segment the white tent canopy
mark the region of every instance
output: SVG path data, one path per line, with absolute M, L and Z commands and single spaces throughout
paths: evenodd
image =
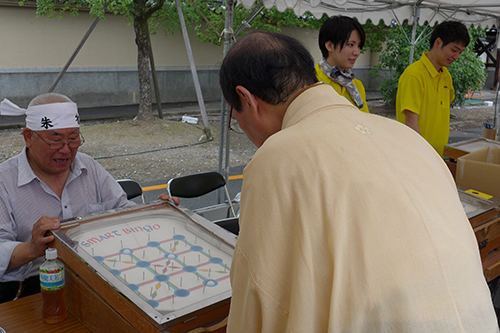
M 414 27 L 411 38 L 407 36 L 411 45 L 410 62 L 412 64 L 415 44 L 419 42 L 415 35 L 417 25 L 431 25 L 448 20 L 459 20 L 468 26 L 472 25 L 490 29 L 494 24 L 497 29 L 500 25 L 500 0 L 372 0 L 236 0 L 249 10 L 257 2 L 261 7 L 270 8 L 274 6 L 280 11 L 284 11 L 289 8 L 293 9 L 296 15 L 302 15 L 309 12 L 319 19 L 325 14 L 329 16 L 342 15 L 356 18 L 362 25 L 369 19 L 376 25 L 382 20 L 386 25 L 390 25 L 394 19 L 399 24 L 406 20 Z
M 499 26 L 500 20 L 500 0 L 446 0 L 442 1 L 436 0 L 262 0 L 263 5 L 268 9 L 274 6 L 281 12 L 291 7 L 298 16 L 308 12 L 319 18 L 325 13 L 329 16 L 342 15 L 357 18 L 360 23 L 364 24 L 369 19 L 377 25 L 381 19 L 388 26 L 394 18 L 400 21 L 408 20 L 412 26 L 416 17 L 420 25 L 426 22 L 432 24 L 452 19 L 461 21 L 468 26 L 472 25 L 486 27 Z M 247 10 L 253 6 L 256 0 L 238 0 Z

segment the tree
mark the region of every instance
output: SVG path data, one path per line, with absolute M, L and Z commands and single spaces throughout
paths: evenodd
M 222 44 L 221 32 L 225 29 L 225 7 L 218 1 L 189 0 L 181 3 L 187 26 L 195 31 L 198 38 L 205 42 L 209 42 L 218 45 Z M 264 9 L 257 14 L 253 20 L 249 23 L 253 30 L 281 32 L 281 27 L 302 27 L 312 29 L 319 29 L 326 18 L 326 16 L 318 20 L 312 15 L 308 13 L 302 16 L 297 16 L 290 8 L 284 12 L 280 12 L 274 8 L 271 9 Z M 180 30 L 179 20 L 176 12 L 175 1 L 168 1 L 165 5 L 164 10 L 156 16 L 153 24 L 155 30 L 162 26 L 170 35 Z M 242 5 L 238 5 L 234 11 L 234 28 L 236 29 L 244 20 L 249 21 L 247 17 L 252 11 L 246 10 Z
M 386 104 L 394 104 L 395 100 L 399 78 L 409 64 L 409 58 L 411 46 L 406 36 L 412 36 L 411 35 L 412 26 L 404 22 L 403 27 L 397 27 L 394 29 L 387 28 L 386 41 L 385 47 L 379 59 L 379 63 L 371 74 L 376 78 L 379 74 L 385 77 L 378 90 L 381 94 Z M 471 41 L 468 46 L 457 61 L 456 61 L 448 68 L 452 76 L 455 92 L 455 98 L 452 105 L 463 105 L 465 101 L 464 96 L 468 89 L 479 90 L 484 85 L 487 75 L 484 63 L 481 60 L 474 52 L 474 41 L 479 37 L 484 36 L 485 32 L 480 28 L 471 27 L 468 32 L 471 37 Z M 414 61 L 420 59 L 422 53 L 429 50 L 429 41 L 430 35 L 428 34 L 415 46 L 414 53 Z M 424 30 L 424 26 L 418 26 L 416 36 L 420 36 L 421 32 Z M 407 32 L 405 36 L 401 29 Z
M 475 91 L 480 91 L 486 82 L 487 72 L 485 65 L 480 58 L 476 54 L 474 48 L 475 41 L 479 38 L 485 36 L 485 30 L 479 28 L 469 27 L 470 42 L 465 51 L 461 54 L 460 58 L 451 65 L 449 69 L 453 79 L 453 83 L 456 95 L 453 105 L 463 105 L 465 102 L 465 95 L 468 89 Z
M 158 11 L 164 6 L 165 0 L 147 1 L 149 0 L 114 0 L 105 4 L 99 0 L 71 0 L 67 1 L 49 0 L 37 0 L 37 16 L 48 15 L 50 18 L 57 14 L 58 18 L 62 18 L 62 13 L 69 11 L 73 16 L 78 14 L 78 10 L 84 6 L 89 8 L 91 16 L 104 19 L 105 10 L 112 11 L 115 15 L 120 14 L 133 23 L 135 35 L 135 40 L 138 50 L 138 56 L 137 61 L 138 67 L 140 100 L 138 113 L 135 119 L 141 121 L 148 121 L 154 118 L 152 112 L 152 94 L 150 74 L 150 57 L 151 45 L 149 27 L 149 22 L 154 13 Z M 20 1 L 20 5 L 23 5 L 24 1 Z
M 150 59 L 151 45 L 149 29 L 149 19 L 154 13 L 163 7 L 165 0 L 150 1 L 146 0 L 133 0 L 133 9 L 129 12 L 133 18 L 133 24 L 136 37 L 135 41 L 138 48 L 138 63 L 139 81 L 140 101 L 138 114 L 136 118 L 138 120 L 150 120 L 153 118 L 152 111 L 152 97 L 150 73 L 149 69 L 150 63 Z
M 183 3 L 183 10 L 188 26 L 196 31 L 198 38 L 205 42 L 209 42 L 220 46 L 223 42 L 220 32 L 224 31 L 225 25 L 225 9 L 219 1 L 190 0 Z M 294 13 L 292 9 L 288 9 L 281 13 L 274 7 L 270 9 L 263 9 L 248 23 L 252 30 L 282 32 L 281 27 L 287 27 L 304 28 L 318 31 L 323 23 L 329 17 L 325 14 L 322 18 L 318 19 L 313 15 L 309 13 L 299 16 Z M 168 33 L 173 34 L 180 29 L 178 18 L 176 13 L 175 2 L 168 1 L 165 5 L 165 10 L 158 12 L 154 22 L 154 28 L 155 32 L 161 25 Z M 376 25 L 369 20 L 363 26 L 367 35 L 365 46 L 365 51 L 368 47 L 374 52 L 380 52 L 382 48 L 382 42 L 384 39 L 384 27 L 383 23 Z M 249 21 L 248 17 L 252 11 L 245 9 L 241 4 L 234 9 L 234 26 L 235 30 L 243 21 Z M 249 28 L 246 32 L 252 31 Z
M 151 45 L 150 33 L 155 34 L 161 27 L 171 34 L 181 30 L 176 4 L 175 0 L 113 0 L 105 3 L 100 0 L 37 0 L 37 16 L 46 15 L 50 18 L 56 15 L 62 19 L 62 13 L 69 11 L 74 17 L 82 7 L 89 8 L 91 16 L 103 19 L 105 11 L 111 12 L 116 15 L 123 15 L 128 22 L 134 26 L 135 40 L 138 50 L 138 65 L 140 100 L 139 111 L 136 120 L 148 120 L 153 119 L 152 110 L 152 92 L 149 66 Z M 187 27 L 196 31 L 197 37 L 203 41 L 219 45 L 223 43 L 222 32 L 225 27 L 225 8 L 219 0 L 190 0 L 181 2 L 182 9 L 185 17 Z M 317 20 L 310 12 L 298 17 L 291 9 L 281 12 L 274 8 L 262 10 L 255 15 L 250 24 L 253 30 L 281 32 L 281 27 L 300 27 L 315 30 L 319 30 L 327 16 Z M 366 47 L 372 48 L 375 52 L 380 51 L 383 34 L 382 25 L 377 26 L 369 22 L 364 25 L 367 33 Z M 243 21 L 251 21 L 248 17 L 252 11 L 244 9 L 243 5 L 238 5 L 234 11 L 234 27 L 238 27 Z M 25 2 L 21 0 L 20 5 Z

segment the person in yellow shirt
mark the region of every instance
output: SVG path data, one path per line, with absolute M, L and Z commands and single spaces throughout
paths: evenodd
M 450 105 L 455 96 L 452 79 L 447 67 L 456 61 L 469 43 L 470 39 L 467 29 L 462 23 L 455 21 L 447 21 L 436 26 L 430 37 L 430 52 L 424 52 L 421 59 L 406 68 L 399 80 L 396 102 L 396 114 L 397 120 L 409 126 L 422 136 L 443 157 L 444 147 L 448 142 L 449 136 Z
M 355 106 L 362 111 L 369 113 L 364 86 L 361 81 L 355 78 L 351 70 L 360 54 L 365 42 L 365 33 L 361 25 L 355 20 L 351 18 L 343 16 L 336 16 L 328 19 L 324 22 L 320 30 L 319 37 L 319 45 L 323 58 L 316 66 L 316 71 L 317 79 L 326 83 L 334 88 L 339 94 L 347 99 Z

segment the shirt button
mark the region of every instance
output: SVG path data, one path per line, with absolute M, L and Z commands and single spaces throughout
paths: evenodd
M 66 209 L 69 207 L 65 206 L 63 207 Z

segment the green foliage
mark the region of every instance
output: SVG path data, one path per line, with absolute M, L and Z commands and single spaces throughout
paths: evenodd
M 182 3 L 182 8 L 187 27 L 196 31 L 198 38 L 205 42 L 209 42 L 217 45 L 221 45 L 223 41 L 220 34 L 225 29 L 225 7 L 218 1 L 189 0 Z M 308 13 L 299 17 L 290 9 L 282 13 L 274 8 L 262 10 L 249 24 L 252 30 L 282 32 L 281 27 L 300 27 L 317 30 L 325 20 L 326 16 L 319 20 Z M 154 18 L 154 22 L 155 28 L 151 29 L 157 31 L 159 26 L 162 26 L 170 35 L 180 31 L 180 26 L 175 1 L 168 1 L 161 12 Z M 249 10 L 244 9 L 243 5 L 237 5 L 234 10 L 234 29 L 236 30 L 243 21 L 248 21 Z M 250 28 L 243 33 L 251 31 Z
M 220 34 L 225 28 L 225 8 L 219 1 L 193 0 L 189 0 L 181 3 L 187 27 L 195 30 L 198 38 L 205 42 L 221 45 L 223 41 Z M 281 32 L 283 27 L 304 28 L 314 30 L 319 30 L 321 26 L 328 17 L 326 14 L 321 19 L 316 19 L 311 13 L 306 13 L 302 16 L 298 16 L 290 9 L 280 13 L 275 7 L 268 9 L 263 9 L 249 24 L 251 29 L 247 29 L 242 32 L 243 35 L 253 30 Z M 164 28 L 170 35 L 180 31 L 180 26 L 175 1 L 167 1 L 162 11 L 158 13 L 154 20 L 155 27 L 151 30 L 157 31 L 160 26 Z M 367 35 L 365 48 L 371 48 L 373 52 L 381 52 L 384 36 L 383 24 L 376 25 L 369 21 L 363 26 Z M 234 8 L 233 24 L 235 31 L 244 21 L 248 22 L 251 11 L 245 9 L 241 4 Z M 210 24 L 205 21 L 209 20 Z
M 453 83 L 456 95 L 452 105 L 463 105 L 465 102 L 465 94 L 468 89 L 479 91 L 485 84 L 487 76 L 487 71 L 484 64 L 474 51 L 474 43 L 477 38 L 485 36 L 485 31 L 479 27 L 480 28 L 470 28 L 469 33 L 471 40 L 465 51 L 461 54 L 460 58 L 456 61 L 448 68 L 453 78 Z
M 385 48 L 379 58 L 379 62 L 371 73 L 372 77 L 383 76 L 383 80 L 378 90 L 382 96 L 386 104 L 393 104 L 395 100 L 399 78 L 409 63 L 411 45 L 407 37 L 411 36 L 412 27 L 404 23 L 403 27 L 398 26 L 393 29 L 386 28 L 386 43 Z M 414 61 L 419 59 L 424 51 L 428 50 L 428 38 L 415 45 L 414 54 Z M 419 36 L 424 28 L 419 26 L 416 35 Z
M 382 96 L 386 104 L 393 104 L 395 100 L 399 78 L 409 63 L 411 45 L 409 41 L 406 36 L 410 38 L 412 27 L 405 23 L 402 28 L 398 26 L 394 29 L 387 29 L 387 33 L 386 46 L 379 59 L 379 63 L 371 73 L 375 78 L 379 75 L 383 76 L 383 81 L 378 91 Z M 468 89 L 480 90 L 484 84 L 487 76 L 487 72 L 484 65 L 478 56 L 474 53 L 474 41 L 479 37 L 484 36 L 484 29 L 471 27 L 469 33 L 471 37 L 471 41 L 465 51 L 461 54 L 460 58 L 456 61 L 448 68 L 452 77 L 456 95 L 452 105 L 463 105 L 465 101 L 464 96 Z M 415 47 L 413 61 L 417 61 L 421 57 L 422 53 L 429 50 L 430 27 L 425 32 L 423 37 Z M 422 26 L 418 26 L 416 36 L 419 36 L 424 29 Z M 402 32 L 403 28 L 407 36 Z
M 373 53 L 381 52 L 383 49 L 383 43 L 386 39 L 387 29 L 386 25 L 381 21 L 377 26 L 369 19 L 363 26 L 364 31 L 365 29 L 366 39 L 364 49 L 365 51 L 368 47 Z
M 221 35 L 225 27 L 225 8 L 224 3 L 218 0 L 187 0 L 181 2 L 184 17 L 188 28 L 195 31 L 198 38 L 205 42 L 221 45 L 223 41 Z M 64 1 L 52 0 L 37 0 L 37 16 L 46 16 L 50 18 L 56 15 L 61 19 L 63 13 L 68 11 L 73 15 L 77 15 L 80 8 L 89 8 L 91 16 L 104 19 L 104 9 L 106 4 L 106 10 L 116 15 L 122 15 L 130 25 L 133 18 L 136 1 L 130 0 L 114 0 L 105 2 L 104 0 L 68 0 Z M 263 9 L 249 24 L 251 28 L 243 31 L 243 35 L 252 30 L 281 32 L 283 27 L 297 27 L 315 30 L 319 30 L 321 26 L 328 16 L 317 19 L 310 13 L 298 16 L 290 9 L 280 13 L 275 7 L 268 9 Z M 155 35 L 161 27 L 169 34 L 181 32 L 180 24 L 175 0 L 168 0 L 161 9 L 153 14 L 150 21 L 150 32 Z M 369 20 L 364 26 L 367 37 L 364 50 L 369 48 L 374 52 L 381 52 L 385 33 L 385 27 L 382 22 L 377 26 Z M 234 30 L 238 28 L 243 21 L 248 21 L 251 10 L 246 10 L 241 4 L 234 8 Z M 23 5 L 26 0 L 21 0 L 19 4 Z M 154 2 L 145 2 L 151 4 Z

